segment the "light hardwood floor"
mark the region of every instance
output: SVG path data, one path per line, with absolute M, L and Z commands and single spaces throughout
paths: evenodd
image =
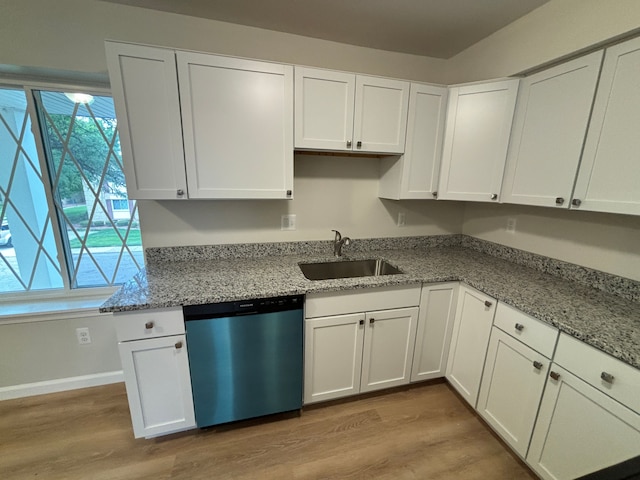
M 196 430 L 150 440 L 134 440 L 131 428 L 124 383 L 0 402 L 0 478 L 5 479 L 234 479 L 506 479 L 529 479 L 536 478 L 491 432 L 446 383 L 440 382 L 328 405 L 307 407 L 300 415 L 280 415 L 273 419 L 252 420 L 205 430 Z

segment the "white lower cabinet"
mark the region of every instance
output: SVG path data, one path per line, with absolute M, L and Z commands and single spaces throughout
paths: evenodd
M 465 285 L 461 285 L 458 297 L 456 312 L 446 370 L 446 377 L 449 382 L 471 406 L 475 407 L 478 395 L 486 353 L 496 306 L 496 300 Z
M 548 359 L 529 347 L 494 326 L 490 339 L 477 408 L 478 412 L 522 459 L 526 456 L 545 382 L 550 363 Z
M 608 396 L 557 365 L 553 363 L 526 462 L 543 478 L 556 480 L 573 479 L 640 455 L 640 416 Z
M 114 315 L 119 342 L 119 349 L 123 370 L 135 437 L 152 437 L 195 428 L 195 421 L 187 349 L 184 332 L 182 308 L 164 310 L 139 312 Z M 140 331 L 139 339 L 131 338 L 131 332 Z
M 529 316 L 501 302 L 497 307 L 487 353 L 477 406 L 478 412 L 489 424 L 511 447 L 520 457 L 525 458 L 542 396 L 548 370 L 558 337 L 558 330 L 554 327 Z
M 306 302 L 304 403 L 308 404 L 405 384 L 409 384 L 417 325 L 420 285 L 389 287 L 308 295 Z M 372 310 L 367 312 L 366 305 L 371 305 Z
M 443 377 L 445 372 L 455 313 L 458 290 L 458 282 L 428 285 L 424 285 L 421 294 L 418 323 L 411 375 L 411 382 L 427 380 Z

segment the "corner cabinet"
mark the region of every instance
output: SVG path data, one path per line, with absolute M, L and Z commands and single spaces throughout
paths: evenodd
M 449 92 L 446 127 L 438 194 L 438 199 L 492 202 L 497 202 L 499 198 L 514 112 L 519 80 L 510 79 L 501 81 L 452 87 Z
M 409 384 L 417 323 L 420 286 L 402 286 L 313 294 L 307 295 L 305 307 L 305 350 L 304 403 L 308 404 L 401 385 Z
M 448 89 L 444 87 L 411 83 L 405 152 L 401 157 L 386 157 L 381 160 L 381 170 L 379 190 L 379 197 L 397 200 L 406 199 L 437 199 L 437 192 L 443 144 Z
M 594 53 L 554 67 L 521 80 L 504 179 L 502 201 L 507 203 L 568 208 L 581 156 L 601 65 L 603 52 L 599 51 Z
M 444 377 L 446 369 L 448 355 L 456 309 L 456 305 L 459 286 L 457 282 L 439 284 L 423 285 L 421 293 L 418 322 L 411 374 L 411 382 L 415 382 Z
M 295 68 L 295 149 L 380 153 L 400 153 L 404 152 L 409 92 L 409 83 L 403 81 L 302 67 Z
M 446 377 L 449 382 L 470 405 L 475 408 L 478 396 L 483 369 L 496 306 L 496 300 L 480 292 L 465 285 L 460 285 L 452 336 L 446 370 Z
M 196 427 L 182 308 L 136 312 L 114 314 L 119 348 L 135 438 L 152 437 L 190 429 Z
M 120 132 L 129 197 L 140 199 L 208 198 L 213 199 L 287 199 L 292 197 L 293 185 L 293 66 L 158 48 L 106 42 L 107 56 Z

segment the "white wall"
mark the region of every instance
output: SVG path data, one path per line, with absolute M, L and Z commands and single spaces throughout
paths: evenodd
M 573 211 L 512 205 L 499 205 L 483 203 L 470 203 L 466 206 L 463 229 L 463 233 L 479 238 L 585 266 L 640 281 L 640 217 L 579 211 Z M 516 233 L 506 233 L 506 227 L 508 218 L 516 218 Z
M 455 56 L 446 62 L 446 83 L 450 84 L 488 79 L 513 75 L 573 54 L 611 40 L 640 30 L 640 2 L 636 0 L 552 0 Z
M 104 51 L 104 40 L 109 39 L 158 45 L 289 63 L 299 64 L 440 83 L 444 80 L 444 60 L 353 46 L 255 28 L 92 0 L 0 0 L 0 64 L 106 74 L 106 63 Z
M 407 201 L 397 202 L 377 198 L 380 159 L 374 158 L 295 154 L 294 199 L 277 201 L 139 201 L 141 226 L 146 247 L 230 243 L 317 240 L 331 240 L 331 229 L 338 229 L 353 239 L 362 238 L 460 233 L 462 222 L 464 205 L 457 202 Z M 281 214 L 296 213 L 297 231 L 280 231 Z M 401 228 L 395 226 L 399 211 L 406 212 L 406 226 Z

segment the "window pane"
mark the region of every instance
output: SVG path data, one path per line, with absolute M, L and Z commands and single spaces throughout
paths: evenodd
M 53 231 L 54 225 L 50 214 L 30 121 L 25 94 L 23 90 L 0 88 L 0 218 L 1 222 L 0 239 L 0 293 L 59 288 L 63 288 L 63 283 Z
M 127 199 L 115 114 L 112 99 L 106 96 L 85 96 L 78 99 L 76 94 L 46 91 L 40 91 L 35 94 L 36 105 L 38 109 L 56 209 L 65 241 L 67 261 L 72 287 L 108 286 L 124 282 L 137 273 L 143 264 L 143 256 L 136 202 Z

